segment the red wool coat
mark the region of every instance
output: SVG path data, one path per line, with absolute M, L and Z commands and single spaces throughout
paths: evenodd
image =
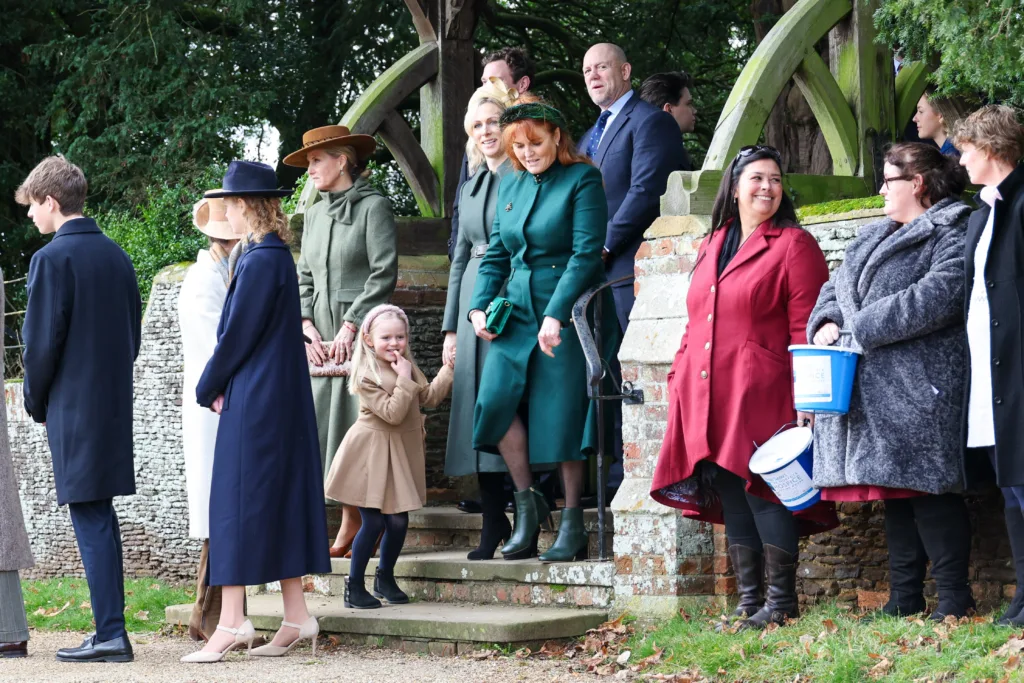
M 821 288 L 829 276 L 826 260 L 813 236 L 799 227 L 780 227 L 768 221 L 755 229 L 719 277 L 716 266 L 728 230 L 720 228 L 702 241 L 687 291 L 688 324 L 668 377 L 669 404 L 667 429 L 654 475 L 651 497 L 666 505 L 682 509 L 689 516 L 715 523 L 723 523 L 719 502 L 709 500 L 694 472 L 697 463 L 707 459 L 747 480 L 749 493 L 774 502 L 779 501 L 760 477 L 751 474 L 748 465 L 756 444 L 763 444 L 782 426 L 795 420 L 791 363 L 788 345 L 806 343 L 806 325 Z M 798 513 L 802 533 L 816 533 L 838 524 L 832 504 L 821 503 Z

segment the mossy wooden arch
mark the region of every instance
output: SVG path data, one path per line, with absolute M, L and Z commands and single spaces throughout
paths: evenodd
M 473 89 L 474 59 L 472 39 L 475 28 L 478 0 L 405 0 L 421 43 L 385 71 L 366 89 L 347 111 L 341 122 L 354 132 L 380 136 L 397 162 L 410 186 L 423 219 L 400 222 L 400 249 L 405 253 L 437 252 L 447 237 L 447 221 L 432 220 L 450 216 L 455 193 L 465 136 L 462 128 L 463 110 Z M 420 94 L 420 114 L 421 132 L 419 141 L 396 107 L 418 90 Z M 315 188 L 307 182 L 299 207 L 307 208 L 317 200 Z
M 780 18 L 743 69 L 728 99 L 719 120 L 703 166 L 699 173 L 674 173 L 664 207 L 670 213 L 708 215 L 722 173 L 742 146 L 757 144 L 770 113 L 788 81 L 792 78 L 808 103 L 822 131 L 832 159 L 833 175 L 788 174 L 787 187 L 797 204 L 874 194 L 884 146 L 892 141 L 913 114 L 913 108 L 924 87 L 927 72 L 922 64 L 908 65 L 894 84 L 892 54 L 887 47 L 877 44 L 872 18 L 878 0 L 801 0 Z M 819 54 L 816 46 L 828 36 L 829 64 Z

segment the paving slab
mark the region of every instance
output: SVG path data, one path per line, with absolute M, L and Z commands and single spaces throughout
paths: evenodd
M 576 637 L 606 621 L 608 613 L 602 610 L 456 604 L 421 602 L 391 606 L 373 610 L 358 610 L 345 608 L 341 597 L 306 595 L 309 611 L 318 618 L 322 632 L 445 641 L 504 644 Z M 249 596 L 248 603 L 249 617 L 258 630 L 277 630 L 282 619 L 283 607 L 280 595 Z M 171 624 L 187 624 L 192 605 L 179 605 L 166 608 L 166 621 Z

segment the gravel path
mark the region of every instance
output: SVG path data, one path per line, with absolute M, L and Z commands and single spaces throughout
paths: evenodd
M 307 646 L 279 659 L 247 659 L 242 655 L 233 652 L 228 663 L 201 665 L 184 665 L 177 660 L 198 648 L 188 638 L 150 634 L 139 635 L 132 638 L 136 661 L 130 664 L 70 664 L 55 661 L 54 654 L 58 648 L 79 645 L 85 634 L 41 632 L 34 633 L 29 645 L 30 657 L 23 659 L 0 660 L 0 681 L 45 681 L 49 683 L 63 683 L 149 681 L 208 681 L 249 683 L 256 681 L 323 681 L 467 683 L 556 682 L 594 683 L 613 679 L 572 673 L 567 662 L 503 658 L 476 660 L 463 657 L 437 657 L 404 654 L 388 650 L 343 647 L 324 652 L 313 658 Z

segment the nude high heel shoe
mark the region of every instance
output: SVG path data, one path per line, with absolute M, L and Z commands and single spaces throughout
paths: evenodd
M 200 651 L 184 656 L 179 660 L 183 663 L 214 663 L 222 661 L 228 653 L 243 645 L 247 645 L 247 658 L 253 654 L 252 645 L 255 638 L 255 630 L 250 620 L 246 620 L 238 629 L 232 629 L 218 624 L 217 630 L 233 634 L 236 640 L 220 652 L 206 652 Z
M 298 637 L 287 646 L 276 646 L 268 644 L 257 648 L 252 651 L 253 655 L 259 657 L 279 657 L 288 653 L 302 641 L 307 640 L 311 640 L 312 656 L 316 656 L 317 637 L 319 633 L 319 627 L 317 619 L 311 615 L 302 625 L 291 623 L 286 621 L 282 621 L 282 627 L 289 627 L 297 629 L 299 633 Z

